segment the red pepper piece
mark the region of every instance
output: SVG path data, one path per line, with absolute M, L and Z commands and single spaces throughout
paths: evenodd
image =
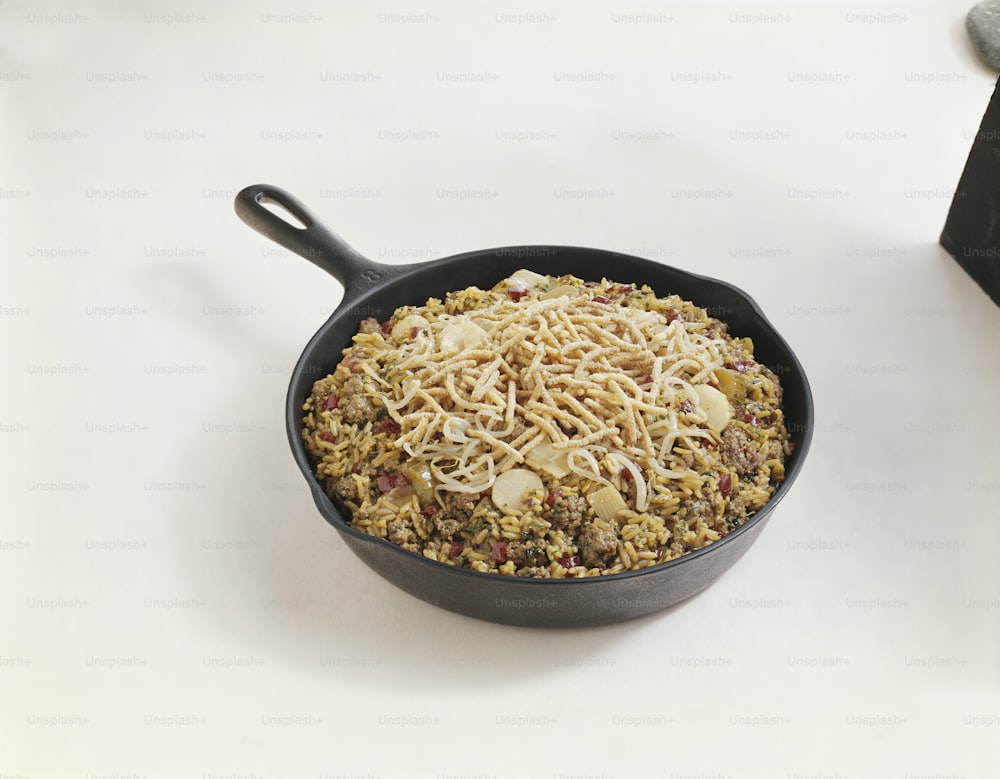
M 719 491 L 723 498 L 728 498 L 732 487 L 732 479 L 731 474 L 727 473 L 719 480 Z

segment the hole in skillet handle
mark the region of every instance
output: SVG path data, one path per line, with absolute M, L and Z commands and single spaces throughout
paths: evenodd
M 282 188 L 261 184 L 247 187 L 238 193 L 234 201 L 234 209 L 241 220 L 251 228 L 285 248 L 303 257 L 333 276 L 343 285 L 345 290 L 341 305 L 354 300 L 389 278 L 405 272 L 409 266 L 390 266 L 375 262 L 363 256 L 323 223 L 305 204 Z
M 289 210 L 283 205 L 279 201 L 265 195 L 260 197 L 257 202 L 269 211 L 298 229 L 303 230 L 308 228 L 308 225 L 303 222 L 296 214 Z

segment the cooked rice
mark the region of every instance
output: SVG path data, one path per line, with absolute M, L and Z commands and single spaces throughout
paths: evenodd
M 753 342 L 728 335 L 726 324 L 677 296 L 658 297 L 649 287 L 519 271 L 487 291 L 472 286 L 416 307 L 401 307 L 384 323 L 366 319 L 333 374 L 317 382 L 304 406 L 304 440 L 325 490 L 350 512 L 352 527 L 444 564 L 510 575 L 555 578 L 607 575 L 663 563 L 718 540 L 765 506 L 784 476 L 784 460 L 791 450 L 781 406 L 782 391 L 776 374 L 753 359 Z

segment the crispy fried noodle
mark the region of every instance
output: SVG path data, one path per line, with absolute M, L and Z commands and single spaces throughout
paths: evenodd
M 522 269 L 490 290 L 470 287 L 417 307 L 401 307 L 386 321 L 364 320 L 334 373 L 317 382 L 304 406 L 304 437 L 326 491 L 349 510 L 353 527 L 443 563 L 500 574 L 555 578 L 605 575 L 652 566 L 713 542 L 738 527 L 767 502 L 784 476 L 784 460 L 791 451 L 781 406 L 781 386 L 775 373 L 754 360 L 751 339 L 731 337 L 724 323 L 678 296 L 658 297 L 648 288 L 608 281 L 586 282 L 572 276 L 553 278 Z

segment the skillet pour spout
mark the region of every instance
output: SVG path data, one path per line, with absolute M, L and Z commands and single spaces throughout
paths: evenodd
M 433 605 L 471 617 L 504 624 L 535 627 L 584 627 L 615 623 L 662 611 L 701 592 L 732 567 L 754 542 L 799 475 L 811 444 L 814 425 L 813 399 L 805 371 L 792 350 L 748 294 L 732 284 L 618 252 L 569 246 L 512 246 L 477 250 L 419 264 L 389 265 L 367 259 L 326 226 L 296 197 L 273 185 L 255 185 L 240 191 L 233 203 L 238 216 L 253 229 L 325 270 L 344 286 L 342 302 L 308 342 L 292 373 L 285 404 L 286 431 L 292 454 L 309 487 L 318 511 L 369 568 L 411 595 Z M 316 478 L 302 436 L 302 408 L 314 382 L 332 373 L 363 318 L 388 319 L 400 305 L 422 305 L 430 297 L 444 298 L 447 292 L 473 286 L 488 289 L 521 268 L 556 276 L 570 274 L 587 279 L 611 278 L 625 283 L 646 284 L 660 296 L 676 294 L 725 321 L 734 336 L 753 338 L 756 359 L 777 373 L 782 383 L 785 420 L 794 450 L 786 462 L 786 476 L 766 506 L 721 539 L 677 559 L 636 571 L 579 579 L 531 579 L 476 572 L 433 561 L 350 527 L 348 513 L 329 498 Z

